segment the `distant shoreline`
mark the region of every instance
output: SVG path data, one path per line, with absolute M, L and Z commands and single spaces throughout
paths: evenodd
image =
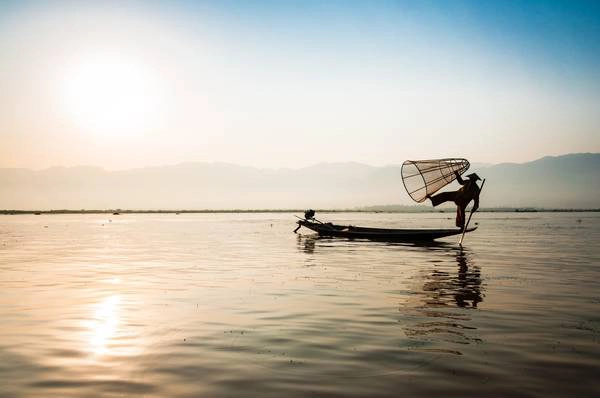
M 72 214 L 110 214 L 114 215 L 129 214 L 211 214 L 234 213 L 304 213 L 305 209 L 221 209 L 213 210 L 209 209 L 191 210 L 128 210 L 124 209 L 84 210 L 56 209 L 58 210 L 0 210 L 0 215 L 49 215 Z M 411 208 L 410 207 L 403 209 L 391 209 L 379 210 L 370 208 L 356 209 L 315 209 L 317 213 L 387 213 L 391 214 L 396 213 L 455 213 L 455 208 L 429 209 L 425 209 L 421 207 Z M 545 212 L 565 213 L 580 212 L 600 212 L 600 209 L 571 209 L 567 208 L 563 209 L 527 208 L 480 208 L 479 212 L 493 213 L 506 212 L 526 213 Z

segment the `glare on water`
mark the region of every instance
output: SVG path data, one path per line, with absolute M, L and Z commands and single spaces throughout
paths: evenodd
M 459 248 L 454 237 L 423 245 L 320 239 L 303 229 L 295 236 L 293 214 L 100 215 L 2 216 L 0 235 L 0 396 L 21 397 L 140 396 L 148 397 L 229 396 L 395 396 L 399 391 L 409 396 L 589 396 L 600 391 L 596 376 L 600 361 L 600 278 L 599 261 L 600 216 L 596 213 L 533 214 L 482 213 L 475 216 L 481 228 L 466 236 L 464 248 Z M 394 227 L 447 227 L 453 224 L 452 214 L 334 214 L 318 215 L 339 223 Z
M 95 354 L 104 354 L 107 350 L 107 346 L 116 333 L 119 321 L 119 305 L 120 297 L 117 295 L 107 297 L 99 304 L 94 312 L 93 320 L 88 325 L 91 333 L 90 346 Z

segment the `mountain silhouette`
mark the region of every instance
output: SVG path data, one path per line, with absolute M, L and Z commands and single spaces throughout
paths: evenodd
M 174 209 L 246 209 L 325 208 L 338 209 L 382 205 L 415 205 L 407 195 L 402 184 L 400 164 L 378 167 L 357 163 L 322 163 L 299 169 L 263 169 L 224 163 L 198 163 L 142 168 L 119 171 L 107 171 L 101 168 L 84 166 L 70 167 L 55 167 L 38 171 L 26 169 L 0 169 L 0 208 L 5 209 Z M 542 158 L 528 163 L 474 164 L 471 169 L 487 180 L 482 196 L 482 207 L 600 208 L 600 153 L 582 153 Z M 455 189 L 459 186 L 455 183 L 445 189 Z

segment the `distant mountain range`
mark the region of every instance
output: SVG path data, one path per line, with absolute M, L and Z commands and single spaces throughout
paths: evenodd
M 352 162 L 348 163 L 322 163 L 301 169 L 262 169 L 222 163 L 186 163 L 170 166 L 140 168 L 121 171 L 108 171 L 94 167 L 56 167 L 38 171 L 23 169 L 0 169 L 0 209 L 24 209 L 33 210 L 66 209 L 243 209 L 327 208 L 334 209 L 384 205 L 415 205 L 405 192 L 402 182 L 400 165 L 377 167 Z M 476 164 L 471 169 L 487 180 L 482 196 L 482 207 L 594 208 L 600 208 L 600 153 L 582 153 L 543 158 L 522 164 L 508 163 L 492 165 Z M 445 189 L 457 189 L 455 184 Z

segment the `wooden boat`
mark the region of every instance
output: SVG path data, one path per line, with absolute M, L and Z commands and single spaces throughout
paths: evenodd
M 336 237 L 352 239 L 364 239 L 382 241 L 402 242 L 431 241 L 440 238 L 462 234 L 463 230 L 459 228 L 449 229 L 392 229 L 378 228 L 360 227 L 349 225 L 338 225 L 330 223 L 324 223 L 312 221 L 305 219 L 298 220 L 298 227 L 295 232 L 302 226 L 307 228 L 316 232 L 321 236 L 328 237 Z M 477 229 L 477 226 L 472 228 L 468 228 L 465 232 L 471 232 Z

